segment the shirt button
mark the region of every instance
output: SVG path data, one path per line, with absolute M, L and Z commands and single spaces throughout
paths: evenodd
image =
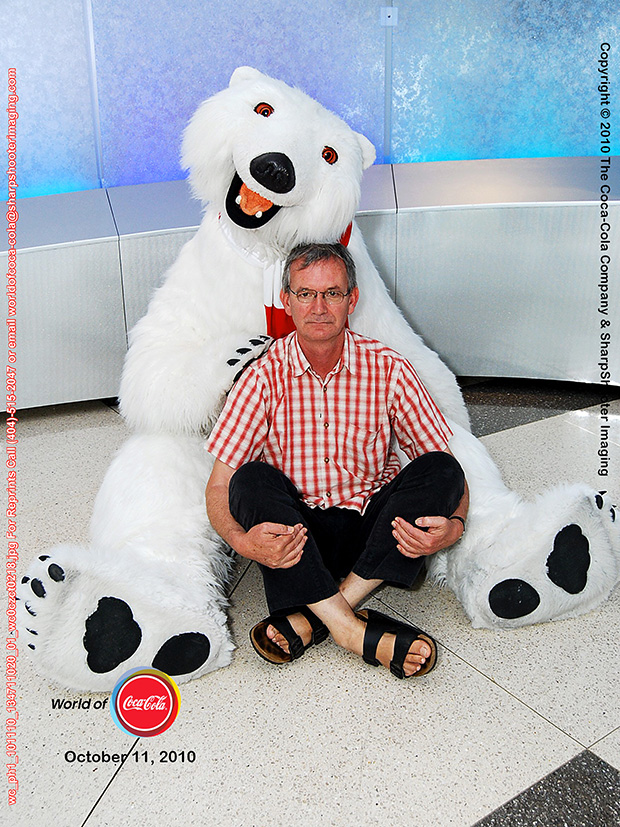
M 329 498 L 331 497 L 331 492 L 329 491 L 327 492 L 326 493 L 326 497 Z
M 329 427 L 329 423 L 324 423 L 324 428 L 328 429 L 327 428 Z
M 327 457 L 324 459 L 325 463 L 329 463 L 330 459 Z
M 324 385 L 322 389 L 323 389 L 323 392 L 327 392 L 327 385 Z

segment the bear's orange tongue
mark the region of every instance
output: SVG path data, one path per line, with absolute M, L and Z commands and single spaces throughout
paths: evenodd
M 241 209 L 245 214 L 254 216 L 258 213 L 265 212 L 273 206 L 273 203 L 250 189 L 243 182 L 237 201 Z

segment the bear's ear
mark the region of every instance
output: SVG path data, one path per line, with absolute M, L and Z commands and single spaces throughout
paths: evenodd
M 232 75 L 229 84 L 229 88 L 239 83 L 254 81 L 263 77 L 262 73 L 252 67 L 246 66 L 242 66 L 235 69 Z
M 366 169 L 372 165 L 376 157 L 376 151 L 374 146 L 366 137 L 359 133 L 355 133 L 359 143 L 362 152 L 363 162 L 363 169 Z

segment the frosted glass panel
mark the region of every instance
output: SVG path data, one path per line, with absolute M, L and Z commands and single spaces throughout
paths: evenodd
M 146 3 L 129 3 L 118 0 L 92 0 L 100 103 L 105 185 L 112 186 L 182 178 L 178 157 L 182 130 L 200 101 L 227 85 L 233 70 L 240 65 L 250 65 L 303 89 L 368 137 L 382 152 L 384 86 L 384 30 L 380 25 L 379 4 L 373 0 L 270 0 L 238 0 L 231 2 L 156 0 Z
M 17 70 L 18 114 L 17 132 L 18 142 L 18 198 L 96 188 L 99 184 L 97 173 L 82 0 L 3 0 L 0 4 L 0 53 L 2 110 L 6 109 L 7 71 L 9 66 Z
M 398 162 L 493 158 L 598 155 L 597 139 L 599 118 L 597 62 L 602 41 L 617 45 L 620 41 L 620 4 L 599 0 L 427 0 L 421 2 L 399 2 L 399 25 L 394 31 L 393 67 L 392 160 Z M 617 58 L 610 78 L 618 78 Z
M 598 154 L 599 111 L 597 61 L 601 41 L 612 44 L 610 78 L 619 77 L 620 3 L 598 0 L 393 0 L 398 10 L 397 26 L 387 29 L 380 25 L 381 0 L 186 0 L 154 0 L 138 3 L 110 0 L 0 0 L 0 56 L 3 69 L 0 88 L 6 90 L 6 67 L 16 67 L 18 89 L 19 197 L 100 187 L 96 147 L 102 146 L 104 185 L 111 186 L 181 179 L 178 157 L 182 131 L 199 102 L 226 85 L 235 66 L 249 64 L 302 88 L 371 139 L 380 158 L 396 162 Z M 90 65 L 99 88 L 95 108 L 91 107 Z M 91 53 L 87 16 L 92 11 L 94 47 Z M 391 120 L 385 125 L 386 99 L 391 110 Z M 386 153 L 383 145 L 385 131 L 389 137 Z

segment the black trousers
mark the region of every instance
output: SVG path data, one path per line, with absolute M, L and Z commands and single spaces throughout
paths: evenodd
M 290 568 L 276 569 L 260 566 L 270 613 L 282 613 L 329 598 L 338 592 L 338 582 L 352 571 L 362 579 L 378 579 L 406 587 L 412 586 L 424 562 L 424 558 L 413 559 L 400 554 L 393 534 L 392 521 L 398 516 L 411 523 L 423 516 L 452 516 L 464 493 L 464 473 L 455 458 L 445 452 L 430 452 L 417 458 L 409 464 L 390 482 L 372 496 L 363 515 L 354 509 L 335 507 L 324 509 L 309 506 L 303 502 L 295 486 L 282 472 L 263 462 L 251 462 L 239 468 L 231 477 L 229 489 L 229 507 L 232 515 L 246 531 L 261 522 L 274 522 L 288 525 L 303 524 L 308 530 L 306 543 L 300 561 Z

